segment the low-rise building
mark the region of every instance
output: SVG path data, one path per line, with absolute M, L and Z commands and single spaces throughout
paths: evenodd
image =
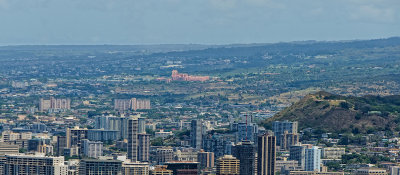
M 364 168 L 360 168 L 356 170 L 355 175 L 387 175 L 387 173 L 385 169 L 382 169 L 374 167 L 362 167 Z
M 326 147 L 322 149 L 321 154 L 322 154 L 322 158 L 327 159 L 341 159 L 341 156 L 345 154 L 345 148 L 330 147 Z
M 122 165 L 122 175 L 149 175 L 149 165 L 148 163 L 138 162 L 130 162 L 124 161 Z
M 80 163 L 79 170 L 79 174 L 85 175 L 90 174 L 103 174 L 122 175 L 122 162 L 118 160 L 106 160 L 86 159 L 82 159 Z
M 68 166 L 64 165 L 64 157 L 48 157 L 43 154 L 27 155 L 19 154 L 14 155 L 6 155 L 3 167 L 3 174 L 8 175 L 29 175 L 33 174 L 38 175 L 68 175 Z
M 159 165 L 155 167 L 155 169 L 150 171 L 150 175 L 173 175 L 173 171 L 166 168 L 168 167 L 164 165 Z
M 156 139 L 157 137 L 166 138 L 173 135 L 172 131 L 166 132 L 165 131 L 161 129 L 160 131 L 156 132 L 155 131 L 155 135 Z
M 325 172 L 309 171 L 289 171 L 285 173 L 280 173 L 283 175 L 344 175 L 344 172 Z
M 17 145 L 4 143 L 0 143 L 0 155 L 11 154 L 18 154 L 19 152 L 19 146 Z

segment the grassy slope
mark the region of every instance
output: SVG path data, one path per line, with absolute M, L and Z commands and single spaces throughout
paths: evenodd
M 310 127 L 319 129 L 323 129 L 330 132 L 337 132 L 354 131 L 355 129 L 361 132 L 366 132 L 369 130 L 399 130 L 396 123 L 400 123 L 400 118 L 398 114 L 400 110 L 400 96 L 394 96 L 380 97 L 376 96 L 354 97 L 348 97 L 335 95 L 325 92 L 319 92 L 317 93 L 308 95 L 298 102 L 282 111 L 273 117 L 265 121 L 266 125 L 271 122 L 277 120 L 283 120 L 298 121 L 301 128 L 305 128 Z

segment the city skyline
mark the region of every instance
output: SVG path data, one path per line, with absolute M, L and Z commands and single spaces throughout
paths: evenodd
M 123 175 L 400 175 L 400 0 L 164 0 L 0 0 L 0 175 L 98 175 L 102 174 Z

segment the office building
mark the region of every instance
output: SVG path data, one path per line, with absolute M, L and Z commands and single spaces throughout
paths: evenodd
M 173 175 L 198 175 L 199 171 L 198 164 L 200 163 L 196 162 L 180 161 L 169 161 L 171 162 L 166 162 L 165 165 L 167 165 L 167 169 L 171 170 L 173 171 Z
M 68 175 L 68 167 L 64 163 L 64 157 L 46 157 L 43 155 L 6 155 L 4 164 L 3 169 L 3 174 L 6 175 L 63 175 Z
M 224 155 L 230 155 L 232 154 L 231 150 L 233 141 L 235 140 L 235 136 L 233 135 L 227 135 L 214 134 L 212 135 L 206 135 L 203 140 L 203 147 L 204 151 L 209 152 L 213 152 L 216 158 L 220 157 Z
M 215 160 L 214 153 L 212 152 L 204 152 L 202 149 L 199 153 L 198 151 L 198 156 L 197 160 L 199 163 L 200 169 L 210 169 L 214 168 L 215 164 Z
M 237 130 L 236 134 L 237 134 L 236 142 L 247 141 L 255 142 L 256 141 L 255 139 L 258 133 L 258 128 L 257 124 L 251 123 L 237 123 L 239 124 L 235 125 L 237 128 Z
M 122 162 L 118 160 L 105 160 L 87 159 L 83 159 L 80 161 L 79 170 L 79 174 L 82 175 L 122 175 Z
M 134 117 L 130 117 L 128 121 L 128 143 L 127 158 L 130 159 L 131 162 L 135 162 L 138 161 L 137 155 L 138 145 L 138 119 Z
M 217 159 L 216 172 L 217 175 L 239 175 L 240 171 L 240 161 L 231 155 L 225 155 Z
M 237 158 L 240 162 L 240 173 L 241 175 L 254 174 L 255 172 L 255 147 L 253 143 L 249 141 L 242 141 L 244 142 L 240 142 L 236 145 L 232 147 L 232 155 Z
M 147 162 L 149 161 L 149 157 L 150 141 L 150 137 L 151 135 L 143 133 L 139 133 L 137 136 L 138 140 L 137 145 L 138 143 L 138 147 L 137 156 L 138 161 Z
M 314 146 L 311 148 L 309 148 L 305 149 L 305 171 L 314 171 L 318 172 L 320 171 L 321 159 L 321 149 L 318 148 L 320 147 Z
M 84 157 L 95 158 L 99 158 L 97 157 L 102 156 L 103 152 L 103 143 L 99 141 L 91 141 L 87 139 L 83 139 L 82 141 L 81 148 L 82 153 Z
M 276 138 L 276 145 L 281 145 L 281 138 L 285 133 L 286 130 L 288 134 L 296 134 L 298 130 L 298 122 L 280 121 L 276 121 L 274 122 L 273 123 L 273 131 Z
M 268 134 L 265 134 L 258 137 L 258 145 L 257 170 L 257 174 L 260 175 L 273 175 L 275 172 L 276 152 L 276 137 Z
M 148 163 L 134 162 L 123 162 L 122 167 L 122 175 L 149 175 L 149 165 Z
M 61 156 L 64 155 L 64 148 L 67 148 L 67 140 L 66 136 L 57 136 L 56 149 L 55 147 L 56 154 L 57 156 Z
M 190 133 L 191 145 L 193 148 L 200 149 L 202 148 L 202 144 L 203 128 L 202 120 L 192 120 L 191 123 L 191 131 Z

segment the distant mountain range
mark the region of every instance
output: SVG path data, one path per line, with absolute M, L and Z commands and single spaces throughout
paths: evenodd
M 400 131 L 400 96 L 398 95 L 381 97 L 379 96 L 349 97 L 331 94 L 327 92 L 322 91 L 314 94 L 310 94 L 306 96 L 298 102 L 280 112 L 273 117 L 265 121 L 264 124 L 267 125 L 273 121 L 289 120 L 290 121 L 299 121 L 299 128 L 308 128 L 321 129 L 327 132 L 336 132 L 371 133 L 375 131 L 382 131 L 387 130 L 396 131 Z
M 257 53 L 266 49 L 270 52 L 279 51 L 291 51 L 299 49 L 314 50 L 333 50 L 355 48 L 363 48 L 384 47 L 400 45 L 400 37 L 391 37 L 391 38 L 364 40 L 353 40 L 331 41 L 316 41 L 312 40 L 306 41 L 282 42 L 278 43 L 262 43 L 240 44 L 213 45 L 197 44 L 160 44 L 138 45 L 110 45 L 106 44 L 102 45 L 20 45 L 0 46 L 0 50 L 6 50 L 10 51 L 15 50 L 69 50 L 83 50 L 88 51 L 92 50 L 103 51 L 141 51 L 145 50 L 151 53 L 166 53 L 182 55 L 192 54 L 192 50 L 196 54 L 200 52 L 211 53 L 219 55 L 222 53 L 235 53 L 235 56 L 241 55 L 237 52 L 247 51 L 245 53 L 252 55 Z

